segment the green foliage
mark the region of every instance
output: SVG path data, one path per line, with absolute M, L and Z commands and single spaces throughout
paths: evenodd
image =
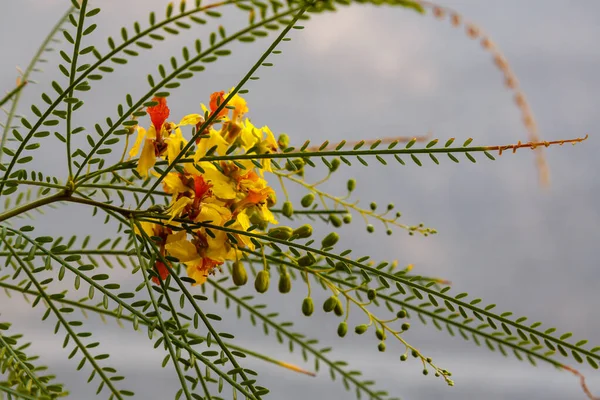
M 310 375 L 308 371 L 237 344 L 233 333 L 221 331 L 221 317 L 207 303 L 209 299 L 262 328 L 264 334 L 314 362 L 314 371 L 324 368 L 360 398 L 393 400 L 344 361 L 331 358 L 331 348 L 292 329 L 295 321 L 285 320 L 243 289 L 280 296 L 297 287 L 306 287 L 307 293 L 297 310 L 307 317 L 325 311 L 341 339 L 353 334 L 376 337 L 378 351 L 387 351 L 387 340 L 395 340 L 405 347 L 399 359 L 406 362 L 409 354 L 420 361 L 425 375 L 431 372 L 453 386 L 451 375 L 403 337 L 415 319 L 503 354 L 574 371 L 554 358 L 556 354 L 597 369 L 600 362 L 600 347 L 588 348 L 586 340 L 570 341 L 571 333 L 559 334 L 506 312 L 500 313 L 463 293 L 453 295 L 443 280 L 411 274 L 410 268 L 398 269 L 396 263 L 371 261 L 370 256 L 355 256 L 350 248 L 338 251 L 343 241 L 338 229 L 351 229 L 354 214 L 361 217 L 369 233 L 399 228 L 411 235 L 429 236 L 437 231 L 422 224 L 406 225 L 392 203 L 382 207 L 374 202 L 363 208 L 353 196 L 358 182 L 350 178 L 342 195 L 332 194 L 322 186 L 345 165 L 421 166 L 427 161 L 442 166 L 445 156 L 452 161 L 496 159 L 491 152 L 583 141 L 532 142 L 501 146 L 471 146 L 472 138 L 457 146 L 453 138 L 440 145 L 437 139 L 421 145 L 417 137 L 347 143 L 293 146 L 294 139 L 282 133 L 276 141 L 272 135 L 248 148 L 235 136 L 224 151 L 214 144 L 196 158 L 203 141 L 211 140 L 213 126 L 221 124 L 220 137 L 239 134 L 235 119 L 222 118 L 222 113 L 239 112 L 239 97 L 261 69 L 274 66 L 270 59 L 306 19 L 352 4 L 348 1 L 288 1 L 231 0 L 203 6 L 200 1 L 169 3 L 164 14 L 150 13 L 147 23 L 134 22 L 107 39 L 104 51 L 88 43 L 95 31 L 100 10 L 84 0 L 75 2 L 51 31 L 13 89 L 0 100 L 0 105 L 11 102 L 2 134 L 0 193 L 3 206 L 0 216 L 0 286 L 8 296 L 18 293 L 43 312 L 42 321 L 55 321 L 53 335 L 61 335 L 63 346 L 79 370 L 91 371 L 87 382 L 94 382 L 96 394 L 118 400 L 133 396 L 97 337 L 74 311 L 109 317 L 145 333 L 154 347 L 165 352 L 161 367 L 171 366 L 180 383 L 175 399 L 219 399 L 227 385 L 233 398 L 263 399 L 269 394 L 268 383 L 244 363 L 247 356 Z M 210 112 L 195 116 L 191 137 L 172 153 L 153 164 L 155 175 L 143 176 L 142 157 L 124 160 L 141 119 L 150 114 L 156 136 L 151 138 L 152 154 L 164 155 L 161 127 L 155 128 L 153 114 L 177 88 L 232 52 L 228 48 L 234 42 L 250 43 L 269 36 L 272 31 L 277 37 L 227 95 L 211 97 Z M 219 8 L 231 5 L 248 16 L 248 26 L 232 34 L 220 25 L 191 48 L 185 47 L 146 79 L 150 88 L 141 95 L 126 94 L 115 115 L 91 123 L 93 127 L 76 126 L 74 117 L 83 105 L 83 93 L 93 90 L 96 82 L 170 37 L 219 19 Z M 37 357 L 25 354 L 29 344 L 20 344 L 21 335 L 9 333 L 10 323 L 0 323 L 0 391 L 9 398 L 56 399 L 69 393 L 39 366 Z M 223 223 L 198 216 L 212 205 L 202 197 L 219 189 L 216 179 L 204 183 L 209 171 L 237 179 L 237 189 L 244 175 L 256 182 L 268 173 L 280 182 L 285 199 L 277 209 L 274 191 L 252 201 L 247 199 L 268 187 L 247 189 L 244 200 L 227 202 L 231 216 Z M 90 209 L 92 216 L 115 230 L 112 237 L 99 241 L 93 226 L 70 237 L 37 236 L 31 211 L 42 212 L 42 207 L 57 208 L 73 202 Z M 21 117 L 19 127 L 14 122 L 20 95 L 58 36 L 65 42 L 59 51 L 61 80 L 50 82 L 55 93 L 42 93 L 40 102 L 29 107 L 33 117 Z M 68 174 L 58 178 L 32 169 L 31 164 L 52 135 L 65 145 Z M 422 2 L 406 0 L 371 0 L 371 4 L 403 7 L 421 13 L 425 12 Z M 112 269 L 116 264 L 132 273 L 138 283 L 134 289 L 120 286 Z M 227 256 L 219 263 L 206 254 L 219 239 Z M 166 250 L 179 237 L 191 237 L 186 252 Z M 303 191 L 299 205 L 289 200 L 286 183 Z M 306 172 L 323 164 L 325 177 L 312 182 Z M 270 227 L 269 213 L 285 217 L 290 224 Z M 357 313 L 367 321 L 349 328 L 349 313 Z M 331 228 L 326 234 L 313 239 L 315 223 Z M 177 201 L 193 191 L 193 199 L 179 211 Z M 74 136 L 84 133 L 87 147 L 75 147 Z M 326 300 L 315 308 L 315 292 L 322 290 Z M 165 127 L 170 141 L 179 126 L 173 123 Z M 175 194 L 170 187 L 175 176 L 183 188 Z

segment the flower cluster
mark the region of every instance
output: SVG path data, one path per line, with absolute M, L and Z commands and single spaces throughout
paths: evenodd
M 223 91 L 211 94 L 209 108 L 202 104 L 204 115 L 192 114 L 184 116 L 178 124 L 167 121 L 170 111 L 164 98 L 154 98 L 155 105 L 146 109 L 152 122 L 148 130 L 138 126 L 138 137 L 130 152 L 130 157 L 136 157 L 143 145 L 136 170 L 144 179 L 150 175 L 159 176 L 153 169 L 159 157 L 171 164 L 188 143 L 181 131 L 181 127 L 193 125 L 197 131 L 204 129 L 196 142 L 196 149 L 192 157 L 193 162 L 184 162 L 163 178 L 163 190 L 172 196 L 168 212 L 167 224 L 148 222 L 142 222 L 142 228 L 155 242 L 163 255 L 174 257 L 187 266 L 187 274 L 199 284 L 205 283 L 208 275 L 227 260 L 236 261 L 241 257 L 239 247 L 254 249 L 254 245 L 246 235 L 228 235 L 223 230 L 205 228 L 202 223 L 218 226 L 225 226 L 245 232 L 252 224 L 264 228 L 270 223 L 278 224 L 269 208 L 276 203 L 276 194 L 264 178 L 264 171 L 272 172 L 270 160 L 263 159 L 260 164 L 262 168 L 257 171 L 256 164 L 249 160 L 210 162 L 202 160 L 208 154 L 225 155 L 233 145 L 237 154 L 262 154 L 279 151 L 279 146 L 269 127 L 256 128 L 244 115 L 248 110 L 246 101 L 236 94 L 215 117 L 215 122 L 207 127 L 205 121 L 215 113 L 227 96 Z M 156 261 L 155 268 L 162 279 L 166 279 L 168 270 L 162 261 Z M 199 227 L 192 230 L 182 228 L 182 223 Z M 158 277 L 153 277 L 154 282 L 158 283 Z

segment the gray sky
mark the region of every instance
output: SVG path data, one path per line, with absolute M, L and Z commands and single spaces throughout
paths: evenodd
M 596 306 L 600 274 L 597 269 L 600 216 L 600 193 L 596 137 L 600 58 L 596 41 L 600 34 L 600 3 L 595 1 L 511 0 L 501 1 L 444 1 L 484 28 L 505 53 L 530 101 L 544 139 L 551 140 L 591 135 L 586 144 L 547 149 L 553 186 L 545 190 L 538 185 L 532 153 L 526 150 L 504 155 L 493 163 L 480 156 L 477 165 L 440 158 L 441 166 L 425 161 L 423 167 L 397 165 L 344 168 L 331 183 L 331 190 L 340 193 L 348 176 L 358 178 L 357 196 L 365 204 L 394 202 L 408 224 L 423 222 L 441 233 L 429 238 L 409 237 L 399 230 L 388 238 L 380 227 L 378 235 L 368 235 L 358 218 L 343 235 L 343 245 L 382 259 L 398 259 L 401 265 L 412 263 L 419 273 L 451 279 L 456 292 L 465 291 L 499 307 L 578 335 L 598 346 L 600 331 Z M 274 56 L 275 68 L 260 73 L 261 80 L 248 85 L 249 115 L 256 124 L 268 124 L 276 133 L 287 132 L 298 144 L 307 139 L 353 140 L 398 135 L 417 135 L 431 131 L 438 139 L 474 137 L 474 144 L 506 144 L 527 138 L 518 113 L 488 53 L 448 23 L 404 10 L 353 5 L 336 13 L 317 16 Z M 295 329 L 321 339 L 322 346 L 333 345 L 336 359 L 345 359 L 378 382 L 379 386 L 405 399 L 437 398 L 536 399 L 584 399 L 576 378 L 543 365 L 537 369 L 480 348 L 415 321 L 407 339 L 452 372 L 457 387 L 450 388 L 432 377 L 423 377 L 416 362 L 400 363 L 398 345 L 381 355 L 372 336 L 339 340 L 335 334 L 338 321 L 321 313 L 310 319 L 300 318 L 299 307 L 306 290 L 298 283 L 288 297 L 271 292 L 262 298 L 290 319 L 298 319 Z M 124 387 L 133 389 L 142 398 L 172 398 L 178 384 L 171 369 L 160 370 L 163 353 L 152 350 L 149 342 L 110 323 L 91 322 L 116 368 L 127 376 Z M 4 56 L 0 62 L 0 87 L 9 88 L 15 83 L 15 65 L 25 66 L 44 35 L 64 9 L 67 1 L 23 1 L 6 3 L 0 25 Z M 88 127 L 115 113 L 114 102 L 124 100 L 124 88 L 135 96 L 147 91 L 145 75 L 196 38 L 207 38 L 206 27 L 162 44 L 95 86 L 77 120 Z M 39 322 L 42 311 L 16 299 L 0 306 L 0 319 L 14 322 L 13 328 L 35 342 L 33 347 L 71 389 L 76 399 L 92 396 L 94 386 L 84 384 L 87 375 L 74 371 L 51 328 Z M 175 119 L 197 110 L 213 91 L 230 89 L 270 43 L 266 41 L 235 47 L 231 58 L 210 67 L 168 98 Z M 331 382 L 326 369 L 314 380 L 251 361 L 275 399 L 352 398 L 338 382 Z M 149 10 L 161 10 L 166 1 L 105 0 L 94 39 L 118 34 L 121 25 L 131 26 L 131 19 L 144 21 Z M 273 351 L 278 358 L 301 363 L 301 357 L 273 344 L 275 339 L 262 337 L 262 330 L 252 327 L 245 316 L 242 325 L 231 311 L 222 311 L 225 321 L 220 325 L 249 347 Z M 83 233 L 90 229 L 89 209 L 71 205 L 39 218 L 40 232 Z M 65 176 L 64 148 L 53 144 L 50 151 L 37 151 L 36 168 Z M 39 103 L 39 92 L 48 85 L 29 86 L 21 104 Z M 592 392 L 600 394 L 599 373 L 582 366 Z M 34 78 L 45 83 L 61 76 L 52 63 Z M 223 21 L 231 33 L 244 19 L 228 18 Z M 118 270 L 124 282 L 136 286 L 139 278 Z M 100 236 L 110 236 L 110 231 L 100 227 Z

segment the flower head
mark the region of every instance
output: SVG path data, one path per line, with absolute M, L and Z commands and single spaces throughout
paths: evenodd
M 170 114 L 170 110 L 167 105 L 166 98 L 160 97 L 155 97 L 151 100 L 158 103 L 157 105 L 147 108 L 147 111 L 150 116 L 152 123 L 156 130 L 157 140 L 164 123 Z

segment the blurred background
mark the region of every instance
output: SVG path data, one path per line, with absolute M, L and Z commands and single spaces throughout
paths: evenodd
M 415 273 L 449 279 L 456 293 L 465 291 L 499 307 L 558 328 L 558 332 L 573 331 L 576 339 L 588 338 L 593 346 L 600 344 L 599 295 L 600 186 L 597 137 L 600 54 L 596 41 L 600 34 L 600 3 L 593 0 L 468 1 L 446 0 L 439 4 L 453 8 L 485 30 L 505 54 L 528 97 L 544 140 L 557 140 L 591 135 L 588 141 L 576 146 L 550 147 L 545 153 L 550 166 L 551 187 L 540 187 L 531 150 L 508 152 L 493 162 L 480 155 L 477 164 L 453 162 L 442 156 L 439 167 L 423 158 L 424 166 L 343 166 L 326 187 L 341 195 L 349 177 L 358 179 L 356 195 L 364 206 L 375 200 L 383 207 L 391 200 L 403 214 L 402 222 L 436 227 L 440 234 L 429 237 L 410 237 L 398 228 L 391 237 L 376 223 L 376 234 L 368 234 L 359 216 L 342 232 L 342 245 L 381 260 L 397 260 L 401 266 L 413 263 Z M 333 14 L 318 15 L 305 24 L 306 30 L 292 32 L 292 41 L 282 45 L 283 54 L 272 57 L 275 67 L 259 72 L 260 80 L 248 84 L 249 116 L 256 126 L 268 125 L 277 134 L 286 132 L 297 145 L 307 139 L 336 141 L 431 134 L 439 139 L 474 137 L 473 145 L 511 144 L 527 138 L 519 112 L 489 54 L 461 28 L 405 9 L 354 5 Z M 334 347 L 332 358 L 345 359 L 386 390 L 405 399 L 585 399 L 576 376 L 542 365 L 535 367 L 487 350 L 414 320 L 406 339 L 441 366 L 453 372 L 456 387 L 447 387 L 442 380 L 422 375 L 420 363 L 397 361 L 402 349 L 390 343 L 387 353 L 379 353 L 373 335 L 336 338 L 337 319 L 319 311 L 311 318 L 301 317 L 300 306 L 306 288 L 298 281 L 290 294 L 283 297 L 274 289 L 259 298 L 286 320 L 299 320 L 293 328 Z M 115 103 L 124 101 L 124 89 L 136 98 L 147 92 L 146 75 L 197 38 L 207 41 L 210 30 L 222 22 L 230 33 L 243 26 L 246 17 L 233 9 L 223 11 L 226 17 L 167 40 L 94 85 L 77 119 L 88 128 L 116 113 Z M 178 382 L 172 368 L 160 369 L 163 352 L 154 350 L 144 334 L 90 318 L 88 326 L 102 342 L 102 351 L 111 353 L 111 364 L 127 377 L 120 387 L 131 389 L 141 398 L 173 398 Z M 22 1 L 3 4 L 0 22 L 3 56 L 0 60 L 0 88 L 11 89 L 17 76 L 15 66 L 25 67 L 43 38 L 69 4 L 66 0 Z M 17 295 L 10 300 L 1 294 L 0 317 L 33 343 L 31 353 L 40 355 L 77 398 L 92 398 L 97 386 L 85 384 L 88 374 L 76 371 L 51 324 L 41 324 L 42 308 L 33 309 Z M 270 43 L 269 39 L 250 45 L 234 44 L 232 56 L 215 64 L 170 95 L 171 120 L 198 111 L 200 102 L 207 103 L 210 93 L 234 86 Z M 353 399 L 338 381 L 332 382 L 325 368 L 314 379 L 248 358 L 247 365 L 259 372 L 259 381 L 269 387 L 272 399 Z M 118 36 L 120 28 L 141 20 L 144 26 L 149 11 L 164 12 L 165 0 L 104 0 L 91 41 L 104 53 L 106 35 Z M 219 327 L 235 334 L 239 343 L 312 370 L 313 362 L 304 363 L 299 353 L 290 353 L 243 317 L 240 322 L 233 311 L 212 303 L 206 306 L 224 317 Z M 100 239 L 114 234 L 110 226 L 99 226 L 86 206 L 68 205 L 38 217 L 38 232 L 64 235 L 96 233 Z M 64 146 L 57 142 L 35 153 L 35 169 L 66 177 Z M 21 110 L 26 111 L 53 79 L 60 79 L 55 52 L 35 79 L 41 84 L 26 87 Z M 140 277 L 119 268 L 113 275 L 126 286 L 136 287 Z M 592 392 L 600 396 L 600 374 L 582 365 Z M 293 196 L 300 197 L 303 191 L 290 187 Z M 356 311 L 353 322 L 363 322 Z

